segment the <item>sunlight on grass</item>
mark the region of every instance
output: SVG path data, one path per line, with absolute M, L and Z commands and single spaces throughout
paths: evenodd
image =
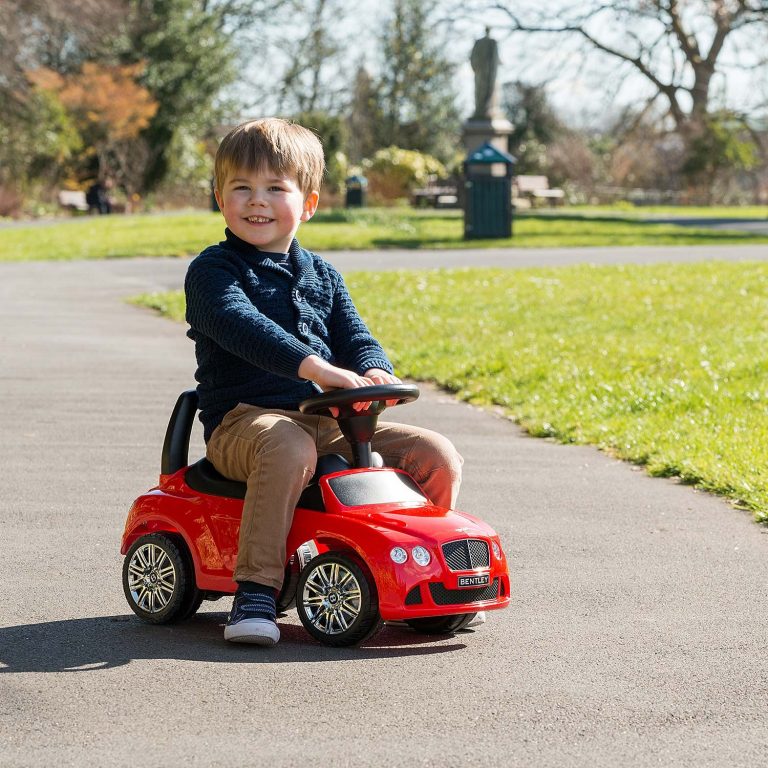
M 768 264 L 710 264 L 600 267 L 585 266 L 546 270 L 464 270 L 414 273 L 356 274 L 349 283 L 363 314 L 390 353 L 401 375 L 434 381 L 473 403 L 499 405 L 533 434 L 569 442 L 592 443 L 620 457 L 646 465 L 652 474 L 674 476 L 724 495 L 768 520 L 768 283 Z
M 552 437 L 565 442 L 592 443 L 619 457 L 645 465 L 653 475 L 673 476 L 720 494 L 755 512 L 757 520 L 768 520 L 768 264 L 701 264 L 505 270 L 480 269 L 355 273 L 347 282 L 364 317 L 390 354 L 401 376 L 433 381 L 473 403 L 500 406 L 534 435 Z M 178 320 L 184 320 L 182 292 L 141 297 L 139 303 L 157 308 Z
M 460 211 L 447 211 L 375 208 L 370 209 L 322 211 L 299 231 L 300 242 L 306 248 L 321 252 L 386 248 L 442 248 L 446 249 L 508 247 L 530 248 L 539 247 L 665 245 L 714 245 L 768 243 L 768 236 L 644 222 L 615 216 L 600 218 L 581 217 L 578 213 L 554 212 L 527 214 L 515 220 L 512 239 L 463 241 L 463 219 Z M 219 214 L 201 212 L 181 214 L 86 217 L 55 224 L 3 229 L 0 238 L 0 261 L 57 260 L 146 256 L 194 256 L 207 246 L 224 238 L 224 222 Z

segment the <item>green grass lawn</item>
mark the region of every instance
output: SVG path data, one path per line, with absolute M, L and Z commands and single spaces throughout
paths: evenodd
M 619 457 L 645 465 L 652 474 L 677 477 L 723 496 L 754 512 L 757 520 L 768 520 L 768 264 L 701 264 L 505 270 L 477 269 L 352 274 L 347 282 L 361 311 L 390 354 L 401 376 L 433 381 L 472 403 L 499 406 L 533 434 L 568 442 L 594 444 Z M 182 319 L 183 295 L 144 297 L 142 302 Z
M 768 243 L 768 236 L 642 222 L 630 215 L 626 218 L 614 215 L 590 218 L 577 213 L 555 212 L 523 214 L 515 220 L 512 239 L 463 241 L 463 217 L 460 211 L 380 209 L 322 211 L 299 231 L 303 247 L 322 252 L 337 250 L 389 248 L 445 248 L 611 246 L 654 245 L 711 245 Z M 179 256 L 196 254 L 206 246 L 222 239 L 224 226 L 221 215 L 201 212 L 183 214 L 86 217 L 54 224 L 0 229 L 0 261 L 83 259 L 140 256 Z
M 585 215 L 598 215 L 606 213 L 612 213 L 627 217 L 662 216 L 690 218 L 723 218 L 746 219 L 768 219 L 768 206 L 709 206 L 635 205 L 623 203 L 618 203 L 611 205 L 585 205 L 569 206 L 566 210 L 581 213 Z

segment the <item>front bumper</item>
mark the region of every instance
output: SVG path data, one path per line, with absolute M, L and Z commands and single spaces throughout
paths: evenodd
M 486 566 L 456 570 L 454 561 L 450 568 L 441 547 L 430 547 L 433 553 L 440 552 L 426 568 L 419 567 L 411 560 L 401 565 L 389 564 L 386 574 L 379 573 L 380 578 L 376 578 L 379 595 L 379 609 L 384 621 L 399 621 L 413 618 L 432 617 L 501 609 L 509 606 L 511 588 L 509 575 L 505 558 L 491 558 Z

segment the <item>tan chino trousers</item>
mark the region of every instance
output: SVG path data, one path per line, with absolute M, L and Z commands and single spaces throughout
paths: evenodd
M 207 457 L 221 474 L 231 479 L 247 483 L 239 540 L 239 547 L 234 579 L 238 581 L 250 581 L 280 589 L 283 581 L 286 556 L 286 541 L 298 499 L 314 473 L 318 455 L 337 452 L 351 461 L 351 451 L 335 420 L 328 417 L 304 415 L 297 411 L 266 409 L 242 403 L 227 413 L 208 441 Z M 371 448 L 381 454 L 386 465 L 403 469 L 409 472 L 432 502 L 453 509 L 459 491 L 463 459 L 448 439 L 434 431 L 403 424 L 383 422 L 378 424 Z

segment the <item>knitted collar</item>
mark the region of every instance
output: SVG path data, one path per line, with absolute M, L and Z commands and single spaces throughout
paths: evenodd
M 233 250 L 269 268 L 289 276 L 289 271 L 275 263 L 270 257 L 270 253 L 261 251 L 255 246 L 243 240 L 234 234 L 229 228 L 225 228 L 226 240 L 221 242 L 219 246 Z M 306 274 L 311 263 L 311 258 L 300 246 L 296 238 L 293 238 L 287 254 L 293 265 L 293 272 L 291 276 L 295 282 L 302 282 L 302 278 L 306 278 Z

